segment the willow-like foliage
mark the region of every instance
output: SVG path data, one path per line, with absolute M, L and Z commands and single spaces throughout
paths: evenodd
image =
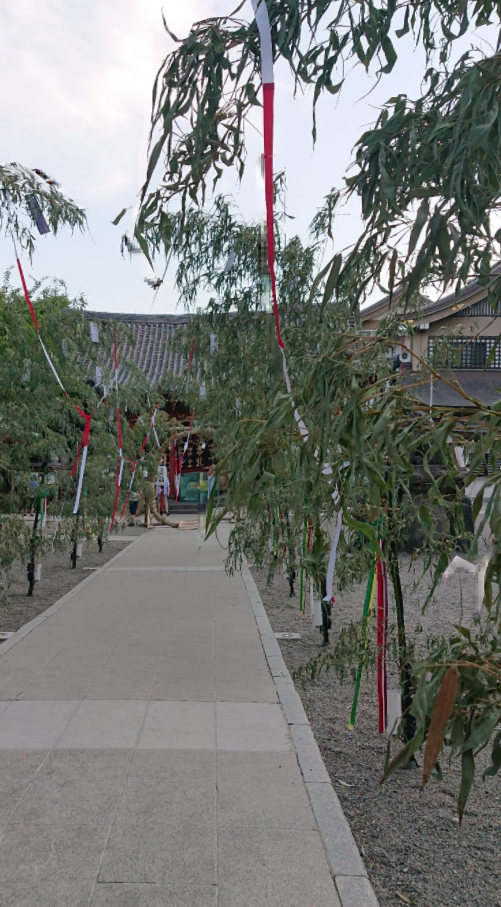
M 55 183 L 50 183 L 38 176 L 35 172 L 15 163 L 0 166 L 0 230 L 3 230 L 6 237 L 11 234 L 31 258 L 35 250 L 37 234 L 34 214 L 29 202 L 34 198 L 51 231 L 55 234 L 63 227 L 84 231 L 87 223 L 85 213 L 75 202 L 64 195 Z
M 422 92 L 416 99 L 400 95 L 384 104 L 375 124 L 356 143 L 353 165 L 342 185 L 334 187 L 314 220 L 311 247 L 276 236 L 280 308 L 293 389 L 292 399 L 285 391 L 270 319 L 259 307 L 263 276 L 257 229 L 236 223 L 220 200 L 210 213 L 202 208 L 226 168 L 233 167 L 240 177 L 245 167 L 247 119 L 252 108 L 260 106 L 259 36 L 255 22 L 234 15 L 196 22 L 187 38 L 179 41 L 160 67 L 153 91 L 151 143 L 135 237 L 145 254 L 172 247 L 181 261 L 177 282 L 183 299 L 193 306 L 202 287 L 212 295 L 206 314 L 193 321 L 184 341 L 197 337 L 198 375 L 207 391 L 196 412 L 215 429 L 221 456 L 219 469 L 229 474 L 227 506 L 238 516 L 230 541 L 230 562 L 234 567 L 244 553 L 268 568 L 285 560 L 290 570 L 299 563 L 305 516 L 312 521 L 314 542 L 306 564 L 314 576 L 325 571 L 328 529 L 338 507 L 331 493 L 337 488 L 346 528 L 341 541 L 340 576 L 358 577 L 372 556 L 377 534 L 397 543 L 416 514 L 409 483 L 418 459 L 431 483 L 430 490 L 417 515 L 426 532 L 424 563 L 437 583 L 457 545 L 466 543 L 461 502 L 463 482 L 470 485 L 485 455 L 500 456 L 499 406 L 485 406 L 464 396 L 471 408 L 430 413 L 406 384 L 392 375 L 387 350 L 398 342 L 398 319 L 390 316 L 374 338 L 359 333 L 358 306 L 377 285 L 404 307 L 419 308 L 419 297 L 429 286 L 442 290 L 478 277 L 497 307 L 500 285 L 490 277 L 500 253 L 500 234 L 493 225 L 501 194 L 501 138 L 498 110 L 500 4 L 489 0 L 383 0 L 267 0 L 275 59 L 287 60 L 298 90 L 312 86 L 313 135 L 316 139 L 315 105 L 322 94 L 337 95 L 356 63 L 380 80 L 394 68 L 404 36 L 424 52 Z M 460 667 L 459 693 L 444 740 L 461 756 L 463 774 L 459 799 L 460 815 L 470 789 L 477 751 L 492 741 L 492 775 L 501 765 L 498 728 L 499 673 L 489 667 L 500 658 L 501 500 L 499 474 L 489 477 L 493 492 L 469 551 L 475 557 L 480 532 L 488 523 L 493 544 L 486 580 L 487 625 L 450 641 L 413 673 L 419 689 L 413 707 L 418 731 L 400 761 L 425 741 L 435 694 L 450 661 Z M 359 198 L 363 226 L 355 245 L 344 251 L 335 220 L 340 204 L 350 196 Z M 496 29 L 495 47 L 490 54 L 474 46 L 454 61 L 454 42 L 488 27 Z M 452 442 L 464 445 L 470 460 L 461 476 L 452 455 Z M 327 238 L 335 238 L 336 253 L 326 265 L 320 253 Z M 306 441 L 301 437 L 294 414 L 296 406 L 309 431 Z M 237 266 L 226 275 L 224 258 L 237 249 Z M 417 379 L 427 382 L 434 363 L 423 363 Z M 210 353 L 209 334 L 218 332 L 218 353 Z M 178 392 L 196 394 L 194 375 Z M 440 533 L 436 529 L 437 509 L 446 517 Z M 441 478 L 432 475 L 431 463 L 442 465 Z M 482 492 L 473 504 L 477 516 L 482 506 Z

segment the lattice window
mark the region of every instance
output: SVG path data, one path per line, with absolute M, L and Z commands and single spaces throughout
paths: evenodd
M 494 310 L 486 295 L 484 298 L 469 306 L 452 311 L 450 314 L 454 316 L 494 316 L 500 314 Z
M 501 370 L 501 344 L 497 343 L 498 337 L 485 337 L 472 339 L 464 338 L 457 338 L 445 339 L 430 337 L 428 343 L 428 354 L 430 358 L 439 350 L 442 343 L 447 346 L 447 355 L 445 360 L 437 363 L 441 367 L 455 369 L 473 369 L 482 370 L 486 368 L 488 359 L 493 347 L 497 344 L 492 361 L 489 365 L 488 369 Z

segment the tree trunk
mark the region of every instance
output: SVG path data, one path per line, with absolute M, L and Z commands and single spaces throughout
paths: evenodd
M 324 599 L 327 593 L 326 584 L 326 577 L 322 576 L 320 579 L 321 601 L 322 613 L 322 634 L 323 636 L 322 647 L 328 646 L 330 642 L 329 631 L 332 625 L 331 616 L 331 604 L 324 601 Z
M 34 520 L 30 545 L 30 560 L 28 566 L 28 576 L 29 588 L 27 594 L 28 597 L 32 597 L 35 584 L 34 576 L 37 544 L 37 530 L 39 518 L 39 508 L 37 507 L 35 511 Z
M 79 533 L 79 517 L 77 513 L 75 522 L 75 526 L 73 540 L 73 546 L 70 558 L 71 558 L 71 565 L 72 569 L 76 569 L 77 561 L 77 545 Z
M 388 547 L 388 554 L 389 568 L 394 591 L 397 621 L 400 683 L 402 695 L 402 709 L 404 716 L 403 733 L 404 741 L 407 742 L 414 737 L 416 724 L 415 719 L 410 713 L 414 692 L 407 648 L 403 596 L 400 575 L 396 541 L 392 539 Z

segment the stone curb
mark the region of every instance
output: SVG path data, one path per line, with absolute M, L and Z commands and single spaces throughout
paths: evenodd
M 368 878 L 364 864 L 336 793 L 333 787 L 298 693 L 283 659 L 260 596 L 248 566 L 244 563 L 242 567 L 242 577 L 251 603 L 265 653 L 285 717 L 288 724 L 313 811 L 320 831 L 326 854 L 342 907 L 378 907 L 378 902 Z
M 95 579 L 99 575 L 107 569 L 109 565 L 120 559 L 133 548 L 143 536 L 140 535 L 133 541 L 128 544 L 112 558 L 103 565 L 90 573 L 87 577 L 78 584 L 46 610 L 21 627 L 16 633 L 5 642 L 0 645 L 0 658 L 6 654 L 10 649 L 24 638 L 34 629 L 62 607 L 70 598 Z

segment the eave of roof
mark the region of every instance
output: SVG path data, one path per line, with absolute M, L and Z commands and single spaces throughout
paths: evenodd
M 449 308 L 459 309 L 468 305 L 470 300 L 481 290 L 485 290 L 487 293 L 488 286 L 481 285 L 478 280 L 474 280 L 463 288 L 459 293 L 453 292 L 446 295 L 437 300 L 424 305 L 420 310 L 420 316 L 424 321 L 426 315 L 432 315 L 448 309 Z M 361 310 L 361 317 L 363 321 L 384 311 L 389 305 L 389 296 L 387 295 L 377 302 L 372 304 Z M 490 283 L 501 274 L 501 262 L 493 267 L 491 279 Z M 394 295 L 392 305 L 396 305 L 401 294 L 397 291 Z M 405 317 L 412 317 L 414 312 L 406 312 Z

